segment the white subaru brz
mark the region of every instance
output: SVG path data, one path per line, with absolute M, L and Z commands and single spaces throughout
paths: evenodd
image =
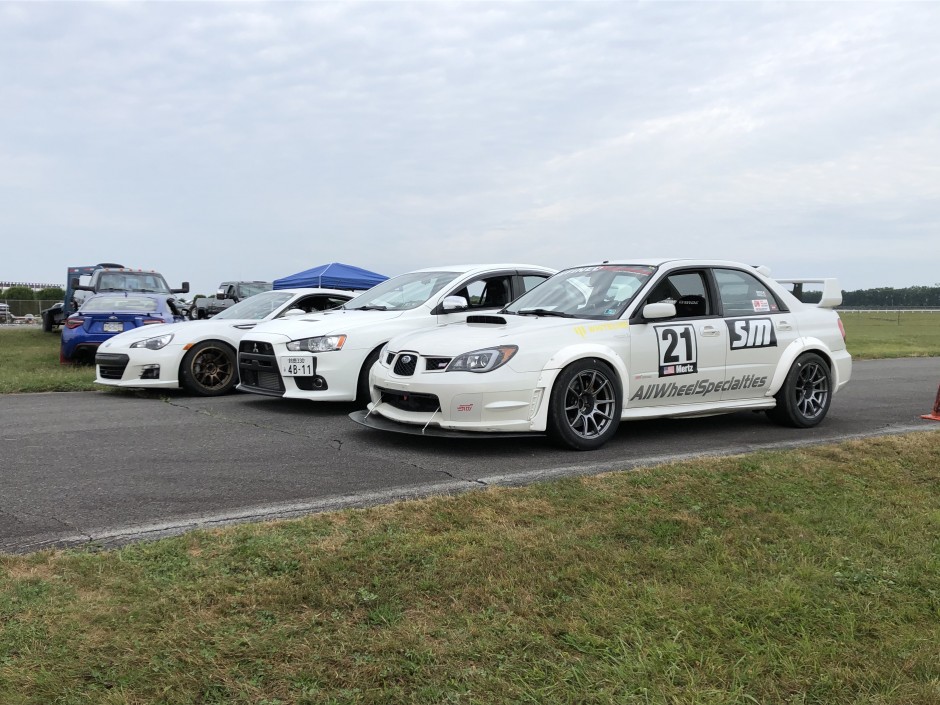
M 210 319 L 169 324 L 147 326 L 116 335 L 100 345 L 95 357 L 96 383 L 109 386 L 136 388 L 183 388 L 191 393 L 202 396 L 218 396 L 232 391 L 238 382 L 236 353 L 240 339 L 260 322 L 329 309 L 341 305 L 352 298 L 356 292 L 318 288 L 299 288 L 264 292 L 240 301 Z
M 641 260 L 626 259 L 566 269 L 494 314 L 470 316 L 466 322 L 396 337 L 388 342 L 371 371 L 369 409 L 349 415 L 359 423 L 384 430 L 447 436 L 486 433 L 542 433 L 569 449 L 588 450 L 600 447 L 614 435 L 621 420 L 700 416 L 744 410 L 763 410 L 777 423 L 804 428 L 818 425 L 827 414 L 834 394 L 850 380 L 852 359 L 846 349 L 842 324 L 834 309 L 842 300 L 836 279 L 773 280 L 766 268 L 726 261 L 675 259 Z M 819 284 L 815 303 L 802 294 L 805 284 Z

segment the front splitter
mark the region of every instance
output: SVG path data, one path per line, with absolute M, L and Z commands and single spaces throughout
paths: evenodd
M 529 438 L 546 435 L 544 433 L 534 432 L 485 432 L 450 430 L 434 426 L 425 427 L 395 422 L 375 413 L 370 414 L 367 410 L 359 410 L 349 414 L 349 418 L 359 424 L 373 429 L 410 435 L 447 438 L 459 438 L 463 439 L 472 438 L 482 439 L 503 438 Z

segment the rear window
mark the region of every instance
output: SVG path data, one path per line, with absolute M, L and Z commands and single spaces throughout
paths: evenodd
M 97 296 L 83 303 L 81 311 L 86 313 L 131 311 L 148 313 L 158 311 L 158 303 L 156 299 L 150 297 L 134 296 Z

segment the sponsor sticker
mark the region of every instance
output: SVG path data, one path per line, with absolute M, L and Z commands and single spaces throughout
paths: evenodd
M 752 301 L 752 305 L 755 312 L 770 312 L 770 305 L 768 299 L 756 299 Z
M 692 397 L 706 397 L 741 389 L 758 389 L 767 386 L 767 377 L 749 374 L 742 377 L 733 377 L 722 382 L 715 382 L 708 380 L 702 380 L 684 385 L 673 382 L 664 382 L 645 385 L 640 385 L 630 398 L 629 402 Z
M 621 330 L 630 328 L 628 321 L 613 321 L 590 325 L 578 325 L 573 328 L 573 332 L 582 338 L 594 333 Z
M 465 404 L 458 404 L 456 408 L 457 412 L 468 412 L 472 411 L 473 407 L 473 403 L 469 403 Z
M 770 347 L 777 347 L 777 341 L 772 319 L 764 317 L 752 317 L 737 319 L 725 319 L 729 332 L 730 349 L 735 350 Z

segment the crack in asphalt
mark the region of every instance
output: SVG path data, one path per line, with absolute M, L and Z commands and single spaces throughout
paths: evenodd
M 294 437 L 299 437 L 312 439 L 316 438 L 308 433 L 299 433 L 286 429 L 232 417 L 202 409 L 197 409 L 183 404 L 177 403 L 165 397 L 164 402 L 171 406 L 198 414 L 204 415 L 215 420 L 224 421 L 252 427 L 264 430 L 268 430 Z

